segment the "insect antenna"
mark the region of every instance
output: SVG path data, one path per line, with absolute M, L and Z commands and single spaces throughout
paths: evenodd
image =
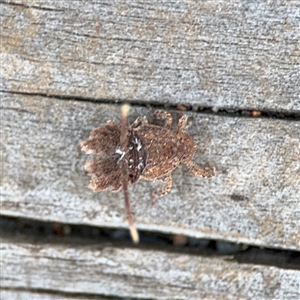
M 134 243 L 138 243 L 139 241 L 139 236 L 133 220 L 130 208 L 128 188 L 128 162 L 126 159 L 121 159 L 120 164 L 121 164 L 122 182 L 123 192 L 124 194 L 125 206 L 127 218 L 132 239 Z M 121 113 L 122 120 L 121 121 L 121 126 L 120 145 L 120 149 L 125 155 L 126 151 L 128 142 L 127 135 L 128 130 L 127 129 L 127 118 L 130 106 L 126 104 L 122 106 Z

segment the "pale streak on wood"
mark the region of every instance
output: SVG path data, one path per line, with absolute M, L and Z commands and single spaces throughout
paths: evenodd
M 218 258 L 140 249 L 126 248 L 121 249 L 116 247 L 103 245 L 66 245 L 36 242 L 18 236 L 14 237 L 4 237 L 1 242 L 1 260 L 2 264 L 1 283 L 2 288 L 25 288 L 61 292 L 95 294 L 124 297 L 163 299 L 283 299 L 300 299 L 300 272 L 296 270 L 288 270 L 275 267 L 239 263 L 231 261 L 229 257 Z
M 159 184 L 142 181 L 130 188 L 131 205 L 137 227 L 141 229 L 192 236 L 201 238 L 222 239 L 235 242 L 270 247 L 300 250 L 300 163 L 299 122 L 267 119 L 226 117 L 192 113 L 187 114 L 195 119 L 187 132 L 195 138 L 199 150 L 194 162 L 202 166 L 211 165 L 217 168 L 217 175 L 211 179 L 197 178 L 183 165 L 173 172 L 173 187 L 170 193 L 152 205 L 149 193 Z M 80 150 L 79 142 L 87 138 L 92 129 L 98 127 L 110 119 L 120 120 L 120 107 L 113 105 L 100 105 L 91 103 L 59 100 L 2 93 L 2 151 L 4 167 L 1 180 L 1 215 L 16 216 L 70 223 L 112 227 L 127 227 L 122 193 L 105 192 L 94 194 L 87 187 L 89 180 L 83 167 L 88 158 Z M 129 117 L 130 123 L 138 116 L 148 114 L 148 110 L 132 106 Z
M 94 1 L 76 1 L 71 4 L 69 0 L 51 1 L 38 1 L 17 0 L 8 2 L 24 4 L 24 6 L 1 3 L 2 19 L 1 39 L 2 43 L 1 54 L 2 77 L 3 89 L 9 91 L 69 96 L 78 96 L 97 99 L 123 100 L 145 102 L 157 102 L 165 104 L 180 104 L 228 109 L 247 109 L 295 112 L 300 112 L 300 75 L 299 71 L 300 51 L 299 43 L 300 37 L 299 23 L 300 5 L 299 0 L 259 1 L 202 1 L 182 0 L 166 2 L 157 1 L 102 1 L 98 3 Z
M 3 288 L 0 292 L 1 298 L 1 300 L 107 300 L 107 297 L 104 298 L 98 295 L 97 295 L 96 299 L 94 296 L 90 296 L 87 294 L 81 296 L 81 297 L 77 295 L 72 296 L 72 292 L 69 295 L 57 293 L 54 290 L 54 293 L 37 291 L 19 290 L 15 290 L 11 289 L 3 290 Z

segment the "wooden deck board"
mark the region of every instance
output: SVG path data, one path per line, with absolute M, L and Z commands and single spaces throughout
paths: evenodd
M 300 295 L 300 272 L 296 270 L 289 270 L 266 266 L 236 263 L 228 257 L 205 257 L 125 247 L 121 248 L 108 245 L 95 245 L 46 243 L 17 235 L 13 237 L 4 234 L 1 241 L 1 254 L 2 260 L 1 284 L 2 288 L 23 288 L 51 292 L 59 292 L 79 294 L 94 295 L 107 295 L 111 296 L 153 299 L 270 299 L 298 299 Z
M 130 112 L 130 122 L 140 115 L 149 115 L 148 104 L 169 108 L 181 104 L 195 111 L 187 113 L 193 121 L 188 131 L 194 137 L 199 149 L 195 160 L 198 164 L 216 166 L 218 172 L 214 179 L 197 178 L 183 165 L 173 172 L 173 187 L 170 194 L 151 205 L 150 192 L 159 185 L 142 181 L 130 188 L 131 203 L 137 227 L 142 230 L 185 235 L 193 237 L 221 240 L 273 248 L 300 250 L 300 122 L 300 47 L 300 4 L 298 0 L 269 2 L 237 1 L 194 1 L 190 0 L 168 1 L 73 1 L 5 0 L 0 3 L 1 45 L 0 63 L 1 73 L 1 193 L 0 214 L 46 221 L 120 228 L 127 228 L 122 194 L 103 193 L 93 194 L 87 187 L 89 179 L 83 169 L 87 156 L 80 151 L 79 142 L 89 136 L 89 131 L 111 119 L 119 120 L 120 108 L 116 103 L 126 101 L 134 104 Z M 54 242 L 1 232 L 0 254 L 1 258 L 0 299 L 97 299 L 118 297 L 140 299 L 300 299 L 300 272 L 290 266 L 291 262 L 268 266 L 256 261 L 252 264 L 238 263 L 227 257 L 212 257 L 114 245 Z M 280 119 L 242 117 L 251 114 L 251 110 L 263 111 L 263 117 L 269 114 Z M 209 108 L 204 112 L 238 112 L 237 116 L 201 113 L 202 108 Z M 174 118 L 178 119 L 180 111 L 172 111 Z
M 218 109 L 280 111 L 291 113 L 300 112 L 300 76 L 299 71 L 300 51 L 299 44 L 300 36 L 299 25 L 300 5 L 298 0 L 269 2 L 211 1 L 171 1 L 167 2 L 155 1 L 132 1 L 125 3 L 121 1 L 73 1 L 71 5 L 68 0 L 52 1 L 37 1 L 15 0 L 1 4 L 3 30 L 1 31 L 2 49 L 1 61 L 4 90 L 9 91 L 79 97 L 100 100 L 126 100 L 140 103 L 181 104 Z
M 153 205 L 150 199 L 150 192 L 159 184 L 144 181 L 140 181 L 130 189 L 130 196 L 137 227 L 146 230 L 231 241 L 255 245 L 300 250 L 300 207 L 299 203 L 300 185 L 300 146 L 299 141 L 300 123 L 282 120 L 230 117 L 223 117 L 198 113 L 187 113 L 194 120 L 188 131 L 194 138 L 199 148 L 195 160 L 198 164 L 216 166 L 218 175 L 211 179 L 196 178 L 185 166 L 181 166 L 173 172 L 173 187 L 170 193 Z M 93 103 L 60 100 L 3 93 L 2 122 L 3 126 L 2 143 L 4 170 L 2 174 L 1 214 L 68 223 L 113 227 L 127 227 L 122 193 L 105 192 L 94 194 L 87 187 L 89 180 L 83 169 L 87 156 L 80 151 L 79 142 L 88 137 L 90 130 L 101 125 L 109 119 L 120 120 L 120 107 L 115 105 L 101 105 Z M 131 122 L 139 115 L 149 114 L 149 110 L 137 106 L 131 108 Z
M 2 288 L 0 291 L 0 295 L 2 300 L 57 300 L 108 300 L 109 298 L 99 296 L 101 295 L 94 296 L 90 296 L 85 293 L 83 296 L 83 294 L 79 295 L 73 294 L 72 296 L 72 293 L 68 294 L 62 293 L 42 291 L 41 290 L 37 291 L 31 290 L 30 292 L 27 288 L 21 289 L 10 289 L 12 288 L 4 289 Z

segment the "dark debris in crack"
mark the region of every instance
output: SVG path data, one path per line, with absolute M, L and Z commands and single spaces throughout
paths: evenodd
M 140 238 L 140 244 L 136 246 L 131 241 L 128 229 L 99 228 L 92 226 L 65 224 L 54 222 L 44 222 L 21 218 L 8 217 L 2 216 L 0 219 L 1 235 L 10 235 L 14 236 L 19 234 L 27 236 L 40 242 L 68 244 L 70 245 L 105 245 L 109 244 L 118 247 L 128 247 L 144 249 L 156 251 L 163 251 L 172 252 L 180 254 L 188 254 L 209 257 L 222 257 L 240 263 L 256 265 L 261 265 L 272 266 L 285 269 L 300 270 L 300 252 L 296 251 L 265 248 L 242 244 L 237 244 L 229 242 L 217 240 L 200 239 L 178 235 L 165 234 L 154 232 L 143 231 L 139 230 Z

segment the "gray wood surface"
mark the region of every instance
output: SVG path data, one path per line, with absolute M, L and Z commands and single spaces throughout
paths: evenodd
M 45 289 L 48 293 L 52 291 L 79 294 L 84 293 L 88 295 L 108 295 L 112 296 L 153 299 L 275 299 L 300 299 L 300 272 L 296 270 L 288 270 L 267 266 L 247 264 L 239 264 L 226 257 L 221 258 L 197 256 L 141 249 L 127 248 L 122 248 L 106 245 L 78 245 L 46 243 L 17 236 L 13 237 L 2 234 L 1 247 L 2 266 L 1 279 L 1 288 L 35 289 L 41 292 Z
M 248 109 L 273 111 L 300 112 L 300 4 L 299 0 L 285 1 L 193 1 L 189 0 L 171 1 L 67 1 L 14 0 L 1 2 L 1 62 L 2 90 L 18 92 L 80 97 L 101 100 L 125 100 L 138 102 L 166 104 L 181 104 L 214 108 L 239 110 Z
M 185 166 L 181 166 L 173 172 L 173 187 L 170 194 L 158 200 L 154 206 L 151 202 L 150 192 L 160 184 L 140 181 L 130 189 L 131 204 L 138 229 L 169 233 L 184 234 L 190 236 L 224 240 L 255 245 L 300 250 L 300 163 L 299 122 L 280 120 L 232 117 L 224 117 L 198 113 L 187 113 L 193 121 L 187 131 L 194 137 L 199 149 L 194 161 L 203 166 L 209 165 L 217 167 L 217 175 L 211 179 L 197 178 Z M 1 214 L 9 216 L 17 216 L 70 223 L 112 227 L 127 227 L 122 193 L 105 192 L 94 194 L 87 187 L 89 180 L 82 167 L 89 158 L 80 151 L 79 141 L 87 138 L 91 129 L 96 128 L 110 119 L 120 120 L 120 107 L 116 105 L 102 105 L 93 103 L 9 94 L 2 93 L 2 108 L 1 113 L 2 129 L 2 150 L 4 170 L 1 175 Z M 140 115 L 149 114 L 147 109 L 136 106 L 130 110 L 130 122 Z M 176 120 L 179 116 L 178 112 L 173 114 Z
M 135 103 L 130 112 L 130 121 L 141 115 L 150 116 L 145 104 L 158 104 L 166 107 L 181 104 L 194 108 L 188 114 L 193 122 L 188 129 L 199 147 L 194 161 L 203 166 L 209 165 L 217 167 L 217 176 L 211 179 L 196 178 L 184 165 L 174 171 L 172 192 L 152 205 L 149 193 L 161 184 L 142 181 L 130 188 L 131 205 L 138 229 L 243 243 L 265 247 L 300 250 L 300 121 L 214 115 L 198 112 L 204 107 L 229 111 L 258 110 L 296 114 L 300 112 L 300 6 L 299 0 L 259 1 L 158 1 L 95 1 L 5 0 L 0 3 L 1 142 L 0 214 L 46 221 L 120 228 L 127 228 L 122 194 L 106 192 L 94 194 L 87 187 L 89 180 L 82 167 L 89 158 L 80 151 L 79 142 L 88 137 L 90 131 L 111 119 L 120 120 L 119 100 Z M 2 230 L 0 246 L 1 266 L 0 299 L 100 299 L 104 297 L 126 297 L 156 299 L 300 299 L 300 271 L 258 264 L 237 263 L 230 257 L 212 257 L 103 244 L 56 242 L 10 234 Z M 171 111 L 176 122 L 181 112 Z
M 72 294 L 73 293 L 68 294 L 58 293 L 54 291 L 55 292 L 44 291 L 38 290 L 40 291 L 30 291 L 26 288 L 22 289 L 10 289 L 12 288 L 5 289 L 1 288 L 0 293 L 1 300 L 107 300 L 110 298 L 104 298 L 99 295 L 95 296 L 90 296 L 85 293 L 84 295 Z

